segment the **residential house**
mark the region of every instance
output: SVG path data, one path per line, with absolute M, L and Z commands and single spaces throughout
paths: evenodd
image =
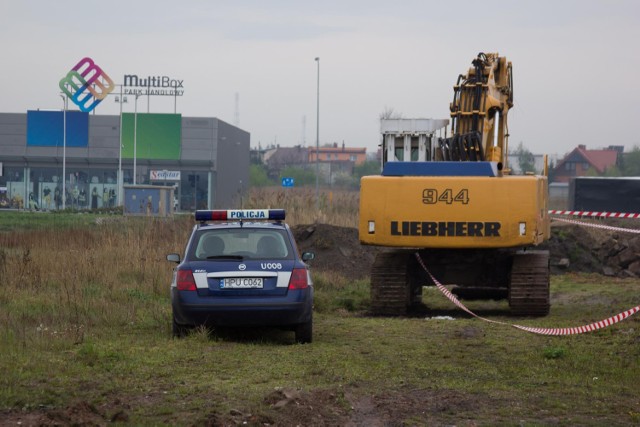
M 341 147 L 336 143 L 329 147 L 319 147 L 316 151 L 316 147 L 309 147 L 309 162 L 316 162 L 316 156 L 320 156 L 318 158 L 319 162 L 350 162 L 355 165 L 360 165 L 366 161 L 366 148 L 355 148 L 345 147 L 344 141 Z
M 588 150 L 585 145 L 579 145 L 575 149 L 563 158 L 552 171 L 553 181 L 566 183 L 570 182 L 572 178 L 586 176 L 594 172 L 598 175 L 603 175 L 607 169 L 617 166 L 619 159 L 622 155 L 623 147 L 619 146 L 611 146 L 606 149 Z
M 350 148 L 345 146 L 344 141 L 340 147 L 336 142 L 331 146 L 326 146 L 317 148 L 313 147 L 309 147 L 309 163 L 314 164 L 318 161 L 321 179 L 331 185 L 335 182 L 336 178 L 340 176 L 352 176 L 354 166 L 362 164 L 367 160 L 366 148 Z
M 299 167 L 306 168 L 308 165 L 308 149 L 299 145 L 294 147 L 275 147 L 266 150 L 263 156 L 263 161 L 267 168 L 267 172 L 270 178 L 274 179 L 279 177 L 282 170 L 286 167 Z
M 303 147 L 299 146 L 293 147 L 274 147 L 267 149 L 262 157 L 268 171 L 268 175 L 272 178 L 277 178 L 285 167 L 313 168 L 315 170 L 317 158 L 319 175 L 324 182 L 333 184 L 336 178 L 340 176 L 352 176 L 354 165 L 359 165 L 367 161 L 366 148 L 347 148 L 344 143 L 340 147 L 336 142 L 331 146 L 320 147 L 317 151 L 316 147 Z

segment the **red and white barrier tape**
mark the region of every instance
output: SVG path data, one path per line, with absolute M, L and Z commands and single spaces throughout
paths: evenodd
M 612 231 L 626 232 L 629 233 L 640 234 L 640 230 L 636 229 L 630 229 L 626 228 L 609 226 L 601 224 L 589 223 L 573 220 L 561 218 L 551 218 L 552 221 L 557 221 L 579 225 L 589 227 L 602 229 Z
M 426 266 L 418 253 L 416 253 L 416 258 L 438 289 L 452 302 L 461 309 L 476 318 L 492 323 L 510 326 L 524 331 L 542 335 L 552 335 L 556 336 L 563 335 L 572 335 L 590 332 L 609 326 L 619 322 L 631 316 L 640 311 L 640 305 L 632 308 L 621 313 L 604 320 L 587 325 L 578 327 L 566 328 L 546 328 L 530 327 L 493 320 L 482 317 L 474 313 L 465 306 L 445 287 L 433 276 Z
M 518 325 L 510 325 L 512 326 L 525 331 L 543 335 L 572 335 L 590 332 L 612 325 L 621 321 L 640 311 L 640 306 L 637 306 L 630 309 L 604 320 L 587 325 L 578 327 L 564 328 L 545 328 L 529 327 Z
M 562 215 L 577 216 L 599 218 L 626 218 L 631 219 L 636 218 L 640 218 L 640 213 L 627 213 L 605 212 L 579 211 L 559 210 L 549 210 L 548 213 L 554 215 Z

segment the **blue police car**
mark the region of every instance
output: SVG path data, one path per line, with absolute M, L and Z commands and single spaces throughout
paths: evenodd
M 195 212 L 196 224 L 188 241 L 183 260 L 177 253 L 167 255 L 167 260 L 178 264 L 174 271 L 171 289 L 173 320 L 173 336 L 182 337 L 194 326 L 271 326 L 294 330 L 297 343 L 310 343 L 312 339 L 312 329 L 313 285 L 306 261 L 313 259 L 314 253 L 307 252 L 300 256 L 291 230 L 285 222 L 285 211 L 280 209 L 270 210 L 200 210 Z

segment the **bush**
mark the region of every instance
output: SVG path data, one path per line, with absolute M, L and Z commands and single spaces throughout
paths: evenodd
M 249 181 L 251 187 L 262 187 L 274 185 L 274 182 L 268 177 L 267 172 L 264 166 L 260 165 L 252 164 L 249 171 Z

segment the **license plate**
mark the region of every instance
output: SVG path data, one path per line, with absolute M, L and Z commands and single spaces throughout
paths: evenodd
M 225 278 L 220 280 L 220 287 L 227 289 L 236 289 L 259 288 L 263 288 L 263 278 Z

